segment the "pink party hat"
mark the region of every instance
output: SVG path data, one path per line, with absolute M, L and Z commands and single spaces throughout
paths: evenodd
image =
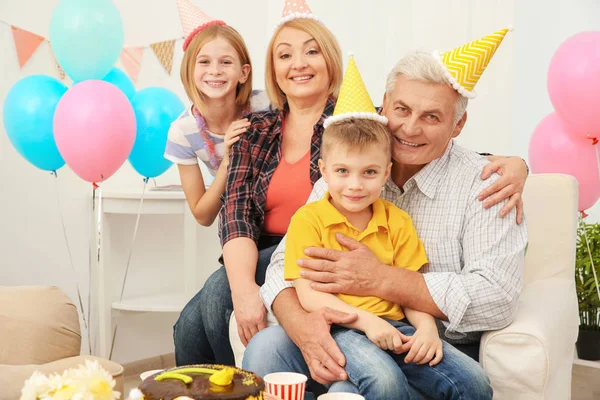
M 285 0 L 285 3 L 281 19 L 275 27 L 275 30 L 285 23 L 295 19 L 300 18 L 312 19 L 322 23 L 312 12 L 305 0 Z
M 208 26 L 213 25 L 226 25 L 226 23 L 221 20 L 216 20 L 205 13 L 196 6 L 189 0 L 177 0 L 177 5 L 184 34 L 186 36 L 183 45 L 183 50 L 185 51 L 189 44 L 196 34 Z

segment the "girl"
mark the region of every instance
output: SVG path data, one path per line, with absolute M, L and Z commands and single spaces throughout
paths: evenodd
M 204 226 L 211 226 L 221 207 L 220 195 L 224 192 L 229 161 L 229 148 L 249 126 L 248 120 L 241 117 L 245 114 L 268 107 L 268 98 L 261 92 L 252 92 L 252 70 L 249 54 L 243 39 L 237 31 L 223 22 L 212 20 L 190 3 L 182 0 L 177 4 L 187 9 L 185 14 L 200 18 L 200 24 L 184 23 L 184 31 L 189 32 L 183 45 L 184 53 L 181 68 L 181 81 L 192 104 L 171 126 L 164 156 L 178 165 L 182 187 L 191 211 L 198 222 Z M 211 345 L 203 328 L 196 325 L 202 323 L 201 317 L 193 302 L 189 302 L 174 328 L 176 365 L 193 364 L 199 361 L 226 361 L 219 355 L 225 352 L 227 360 L 231 350 L 227 340 L 225 350 L 218 349 L 219 344 Z M 198 162 L 198 158 L 204 163 L 215 180 L 207 189 Z
M 244 41 L 238 32 L 221 21 L 211 21 L 199 26 L 190 33 L 184 43 L 184 54 L 181 67 L 181 80 L 192 105 L 171 125 L 164 157 L 177 164 L 184 193 L 194 217 L 202 226 L 211 226 L 221 207 L 220 197 L 225 188 L 227 168 L 229 161 L 229 150 L 232 144 L 239 140 L 239 135 L 245 132 L 250 123 L 241 116 L 252 111 L 258 111 L 268 106 L 268 100 L 262 92 L 252 92 L 252 77 L 250 57 Z M 198 164 L 198 159 L 204 163 L 215 180 L 207 189 Z

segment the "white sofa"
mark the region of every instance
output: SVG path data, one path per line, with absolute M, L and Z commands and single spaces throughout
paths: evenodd
M 571 176 L 555 174 L 532 174 L 528 179 L 524 192 L 525 210 L 529 232 L 529 243 L 525 260 L 524 284 L 515 319 L 507 328 L 488 332 L 481 337 L 480 362 L 490 378 L 495 399 L 558 399 L 562 400 L 571 398 L 571 372 L 574 355 L 574 347 L 578 332 L 578 321 L 577 302 L 574 280 L 574 269 L 578 198 L 577 181 Z M 235 323 L 230 323 L 230 337 L 236 358 L 236 365 L 240 366 L 243 357 L 244 347 L 239 339 Z M 277 323 L 271 319 L 269 325 Z

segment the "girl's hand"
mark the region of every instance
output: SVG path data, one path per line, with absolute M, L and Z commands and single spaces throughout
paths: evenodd
M 231 146 L 235 143 L 241 138 L 238 136 L 246 132 L 250 125 L 248 119 L 240 119 L 232 122 L 225 134 L 224 141 L 224 153 L 226 157 L 228 157 Z

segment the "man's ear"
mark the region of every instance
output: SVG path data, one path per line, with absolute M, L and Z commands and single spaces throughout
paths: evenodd
M 325 165 L 323 159 L 320 158 L 318 161 L 318 165 L 321 173 L 321 175 L 326 183 L 328 183 L 327 171 L 325 167 Z
M 241 69 L 241 73 L 239 81 L 240 84 L 244 84 L 247 80 L 251 70 L 251 68 L 250 64 L 244 64 Z
M 387 97 L 386 93 L 384 91 L 383 101 L 381 107 L 381 113 L 379 114 L 383 115 L 385 114 L 385 110 Z
M 465 125 L 467 120 L 467 112 L 465 111 L 463 115 L 459 121 L 457 123 L 454 129 L 452 136 L 454 138 L 458 136 L 461 132 Z

